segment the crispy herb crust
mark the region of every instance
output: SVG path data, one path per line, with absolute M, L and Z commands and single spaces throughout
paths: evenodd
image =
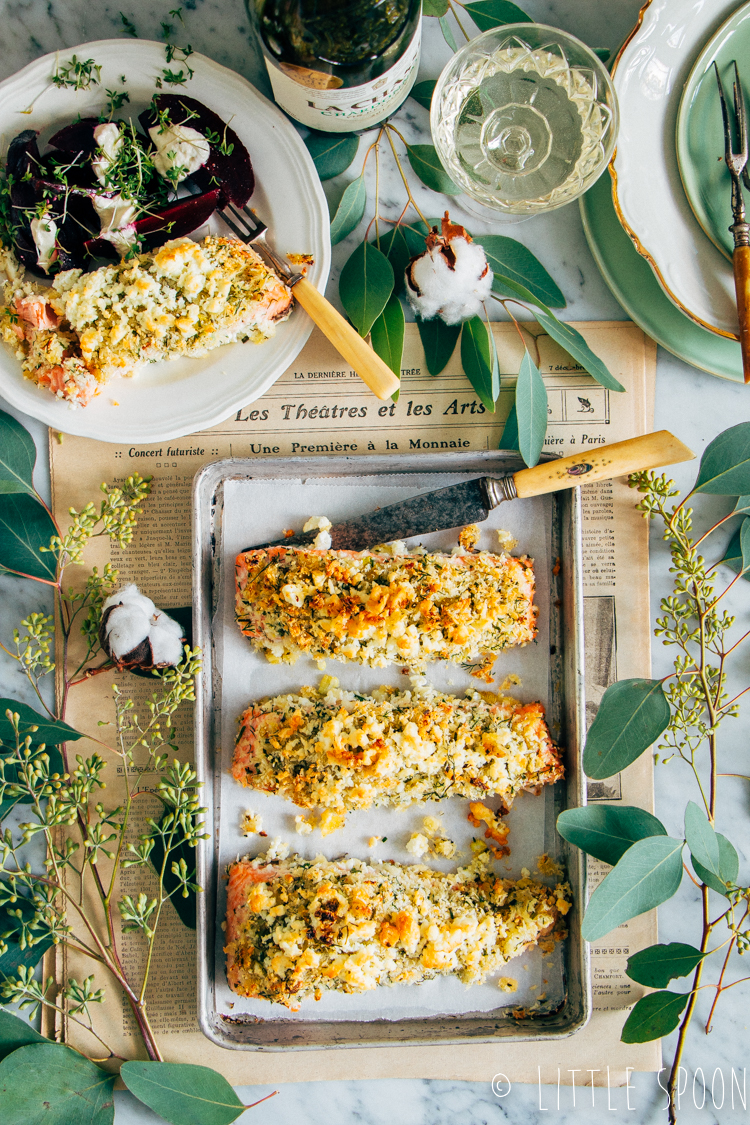
M 267 999 L 297 1010 L 302 999 L 331 990 L 357 994 L 384 985 L 416 983 L 452 973 L 468 984 L 479 982 L 544 937 L 552 941 L 564 936 L 558 922 L 570 909 L 570 890 L 566 883 L 552 888 L 526 877 L 516 881 L 500 878 L 489 872 L 484 852 L 468 867 L 450 875 L 421 866 L 347 859 L 331 862 L 320 856 L 310 863 L 297 856 L 276 862 L 263 855 L 230 865 L 226 930 L 227 977 L 231 989 L 240 995 Z
M 507 809 L 519 791 L 534 790 L 563 776 L 561 759 L 548 734 L 542 703 L 522 704 L 512 697 L 469 691 L 464 699 L 426 688 L 409 692 L 385 687 L 368 696 L 330 686 L 324 680 L 319 689 L 304 687 L 299 694 L 285 694 L 255 702 L 242 714 L 231 774 L 245 786 L 286 797 L 302 807 L 362 809 L 377 805 L 406 806 L 415 801 L 435 800 L 458 795 L 476 800 L 492 794 L 500 795 Z
M 429 661 L 444 659 L 457 663 L 480 662 L 475 673 L 489 679 L 495 656 L 508 647 L 525 644 L 535 638 L 537 609 L 533 604 L 534 579 L 531 559 L 481 552 L 450 556 L 439 554 L 407 555 L 278 547 L 245 551 L 236 558 L 236 618 L 241 629 L 271 662 L 293 663 L 302 652 L 316 658 L 330 657 L 376 666 L 398 661 L 419 669 Z

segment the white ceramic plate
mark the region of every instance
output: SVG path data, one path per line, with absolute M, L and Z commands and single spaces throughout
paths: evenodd
M 682 186 L 675 149 L 676 119 L 681 93 L 702 47 L 738 5 L 736 0 L 653 0 L 641 11 L 641 23 L 619 54 L 613 77 L 620 105 L 621 121 L 613 167 L 616 176 L 613 197 L 619 218 L 641 254 L 649 261 L 661 285 L 672 301 L 698 324 L 720 335 L 736 338 L 738 326 L 732 266 L 705 234 L 691 209 Z
M 183 436 L 217 423 L 264 393 L 294 360 L 308 339 L 313 323 L 298 306 L 272 339 L 260 345 L 235 343 L 219 348 L 202 357 L 148 365 L 132 379 L 116 379 L 105 385 L 98 397 L 86 408 L 72 408 L 23 377 L 18 360 L 0 343 L 0 393 L 14 406 L 58 430 L 105 441 L 150 443 Z M 330 266 L 329 217 L 325 197 L 308 151 L 288 119 L 241 76 L 206 57 L 194 54 L 189 60 L 195 74 L 185 87 L 168 86 L 164 89 L 199 99 L 231 124 L 250 152 L 256 183 L 251 203 L 268 225 L 272 242 L 281 253 L 302 252 L 315 256 L 309 276 L 318 289 L 324 290 Z M 122 89 L 121 76 L 125 75 L 130 102 L 117 117 L 134 116 L 147 106 L 155 90 L 155 81 L 166 64 L 163 43 L 117 39 L 93 42 L 40 58 L 0 85 L 0 135 L 3 153 L 14 135 L 30 127 L 41 131 L 40 142 L 45 142 L 55 129 L 81 115 L 99 114 L 106 103 L 105 89 Z M 73 56 L 101 64 L 101 84 L 87 90 L 57 89 L 49 83 L 58 61 L 63 65 Z M 199 239 L 210 230 L 230 234 L 218 218 L 192 236 Z

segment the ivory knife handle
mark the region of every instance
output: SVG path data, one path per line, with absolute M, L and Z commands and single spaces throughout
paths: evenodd
M 316 288 L 308 279 L 302 278 L 293 285 L 293 294 L 314 322 L 375 395 L 380 399 L 389 399 L 400 387 L 399 379 L 394 373 L 357 332 Z
M 616 443 L 592 448 L 587 451 L 518 471 L 513 477 L 518 497 L 525 498 L 541 495 L 595 481 L 610 479 L 634 472 L 693 459 L 696 455 L 668 431 L 662 430 Z
M 733 254 L 733 267 L 739 324 L 739 330 L 744 378 L 746 384 L 750 382 L 750 246 L 735 246 Z

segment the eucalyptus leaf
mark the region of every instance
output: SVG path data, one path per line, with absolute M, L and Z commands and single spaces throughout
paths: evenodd
M 33 474 L 36 458 L 36 446 L 28 431 L 17 420 L 7 413 L 0 410 L 0 493 L 27 493 L 34 496 Z
M 710 823 L 706 814 L 695 802 L 689 801 L 686 807 L 684 820 L 686 841 L 692 857 L 713 874 L 719 877 L 719 846 L 715 831 Z
M 626 971 L 629 978 L 645 986 L 653 988 L 665 988 L 671 980 L 688 975 L 707 954 L 687 944 L 673 942 L 668 944 L 657 944 L 639 951 L 628 959 Z
M 34 968 L 40 961 L 46 952 L 54 943 L 51 937 L 43 937 L 33 945 L 28 945 L 23 949 L 10 935 L 7 939 L 7 951 L 0 956 L 0 981 L 6 977 L 16 978 L 19 968 Z M 18 923 L 18 918 L 8 917 L 6 908 L 0 908 L 0 932 L 12 931 Z M 17 903 L 14 909 L 19 908 Z
M 518 432 L 519 449 L 526 465 L 532 467 L 537 464 L 542 450 L 547 429 L 548 413 L 548 403 L 546 389 L 541 374 L 526 350 L 520 366 L 515 389 L 515 402 Z
M 372 244 L 365 241 L 354 250 L 342 269 L 339 287 L 340 298 L 349 317 L 362 337 L 368 334 L 374 321 L 383 310 L 394 288 L 394 275 L 392 266 L 387 257 Z
M 462 191 L 451 179 L 445 170 L 434 146 L 421 144 L 423 145 L 407 145 L 407 155 L 412 168 L 420 180 L 429 188 L 439 193 L 447 195 L 460 195 Z
M 40 548 L 49 546 L 51 538 L 57 534 L 55 524 L 42 504 L 31 495 L 22 493 L 10 494 L 0 493 L 0 568 L 47 581 L 55 581 L 57 556 L 53 553 L 41 553 Z
M 225 1078 L 210 1068 L 192 1064 L 179 1063 L 126 1061 L 121 1068 L 120 1075 L 132 1094 L 156 1113 L 175 1125 L 228 1125 L 243 1113 L 246 1108 Z
M 425 80 L 416 84 L 410 92 L 410 96 L 422 106 L 429 111 L 431 108 L 431 103 L 434 90 L 437 84 L 435 80 Z
M 416 321 L 425 355 L 426 366 L 431 376 L 436 376 L 444 369 L 454 352 L 456 343 L 461 332 L 461 325 L 448 325 L 438 316 L 426 321 L 417 317 Z
M 567 810 L 558 815 L 557 830 L 563 838 L 586 853 L 612 866 L 616 865 L 628 849 L 638 840 L 654 836 L 667 836 L 667 830 L 659 820 L 647 811 L 631 806 L 593 804 L 580 808 Z
M 424 15 L 438 18 L 444 16 L 448 10 L 448 0 L 423 0 L 422 9 Z
M 457 45 L 451 28 L 446 18 L 444 16 L 439 18 L 439 25 L 444 39 L 454 52 L 457 51 Z
M 610 777 L 627 767 L 652 745 L 666 728 L 670 720 L 670 709 L 660 681 L 635 678 L 618 681 L 607 688 L 586 739 L 583 760 L 584 770 L 591 779 L 600 780 Z
M 556 307 L 565 307 L 566 303 L 565 297 L 546 269 L 530 250 L 517 240 L 501 235 L 482 235 L 476 240 L 482 245 L 494 275 L 492 290 L 504 296 L 510 295 L 516 296 L 520 293 L 515 286 L 522 286 L 524 291 L 547 306 Z
M 15 749 L 15 734 L 12 724 L 6 716 L 8 710 L 19 715 L 22 738 L 28 731 L 28 727 L 35 725 L 38 729 L 32 736 L 32 746 L 43 742 L 48 746 L 58 745 L 63 742 L 74 741 L 86 736 L 82 733 L 77 731 L 62 720 L 54 720 L 44 716 L 25 704 L 9 698 L 0 698 L 0 743 Z
M 681 882 L 683 868 L 681 854 L 685 842 L 666 836 L 658 835 L 635 841 L 592 894 L 582 925 L 582 936 L 590 942 L 596 941 L 623 923 L 665 902 L 675 894 Z
M 738 496 L 733 513 L 734 514 L 750 513 L 750 494 L 746 495 Z
M 49 1042 L 41 1035 L 24 1019 L 0 1007 L 0 1060 L 22 1046 L 38 1043 L 44 1043 Z
M 680 1022 L 680 1016 L 689 999 L 689 993 L 679 994 L 664 990 L 649 994 L 638 1001 L 625 1022 L 621 1036 L 621 1041 L 627 1043 L 642 1043 L 661 1038 L 674 1030 Z
M 466 11 L 471 17 L 478 28 L 482 31 L 507 24 L 516 23 L 533 22 L 532 18 L 519 7 L 508 0 L 473 0 L 475 1 L 464 5 Z
M 348 168 L 356 157 L 359 144 L 359 136 L 355 134 L 312 131 L 303 140 L 311 155 L 320 179 L 325 180 L 330 179 L 340 174 Z
M 750 518 L 745 517 L 735 532 L 728 545 L 724 557 L 719 561 L 728 566 L 737 573 L 742 575 L 746 580 L 750 581 Z
M 727 884 L 736 885 L 739 873 L 739 859 L 737 851 L 729 840 L 720 833 L 716 833 L 719 852 L 719 873 L 715 874 L 703 866 L 695 857 L 691 856 L 693 868 L 697 876 L 709 887 L 718 893 L 726 896 L 728 891 Z
M 382 312 L 373 323 L 371 331 L 371 340 L 373 349 L 395 374 L 400 378 L 404 342 L 405 322 L 403 307 L 400 299 L 393 293 L 389 299 Z
M 367 199 L 367 194 L 364 178 L 360 176 L 346 187 L 331 223 L 330 237 L 333 246 L 344 239 L 358 226 L 364 215 Z
M 720 433 L 708 446 L 702 456 L 698 475 L 694 487 L 695 491 L 713 494 L 739 496 L 750 492 L 750 422 L 743 422 Z
M 493 395 L 493 376 L 491 352 L 487 327 L 480 317 L 476 316 L 464 322 L 461 328 L 461 356 L 463 369 L 471 384 L 486 409 L 492 414 L 495 410 L 495 401 Z
M 379 242 L 374 237 L 370 241 L 387 257 L 393 268 L 395 281 L 395 291 L 398 296 L 403 294 L 405 286 L 405 271 L 411 258 L 423 253 L 425 249 L 425 240 L 428 230 L 420 220 L 410 225 L 400 224 L 380 235 Z
M 64 1044 L 44 1042 L 23 1046 L 15 1050 L 0 1062 L 0 1105 L 2 1109 L 2 1125 L 73 1125 L 111 1125 L 114 1119 L 113 1091 L 116 1075 L 109 1074 Z
M 594 354 L 581 334 L 569 324 L 561 321 L 549 310 L 537 306 L 535 313 L 536 319 L 551 337 L 566 350 L 571 357 L 579 364 L 601 385 L 610 390 L 621 392 L 626 389 L 611 373 L 601 359 Z
M 519 450 L 519 441 L 517 415 L 515 401 L 505 423 L 498 448 L 502 450 Z

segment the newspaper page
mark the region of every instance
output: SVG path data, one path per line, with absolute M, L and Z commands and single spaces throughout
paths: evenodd
M 209 461 L 227 457 L 353 456 L 364 453 L 413 453 L 416 467 L 421 451 L 497 449 L 512 402 L 515 375 L 504 375 L 495 414 L 487 412 L 464 376 L 457 353 L 440 376 L 429 377 L 416 325 L 408 324 L 398 402 L 376 400 L 316 328 L 294 364 L 265 395 L 210 430 L 148 446 L 108 444 L 51 432 L 50 451 L 54 512 L 64 527 L 70 506 L 78 509 L 95 496 L 102 481 L 115 482 L 136 471 L 153 477 L 152 495 L 145 505 L 133 544 L 124 552 L 105 539 L 92 541 L 81 583 L 91 566 L 111 562 L 120 571 L 120 583 L 135 581 L 161 608 L 188 606 L 191 600 L 191 487 L 195 472 Z M 656 941 L 655 911 L 629 922 L 592 947 L 594 1013 L 588 1026 L 567 1041 L 555 1042 L 411 1046 L 263 1053 L 224 1050 L 205 1039 L 196 1023 L 195 937 L 168 904 L 160 929 L 149 989 L 149 1018 L 169 1060 L 209 1064 L 236 1084 L 390 1076 L 490 1080 L 499 1065 L 513 1082 L 570 1082 L 569 1069 L 592 1070 L 592 1083 L 624 1082 L 626 1069 L 658 1070 L 660 1044 L 625 1045 L 619 1042 L 624 1012 L 644 991 L 623 973 L 629 953 Z M 587 711 L 591 722 L 606 687 L 616 679 L 646 674 L 649 668 L 648 528 L 624 479 L 583 486 L 583 510 Z M 546 335 L 536 340 L 549 400 L 549 427 L 544 449 L 561 456 L 644 433 L 652 429 L 656 347 L 630 322 L 596 322 L 576 325 L 626 389 L 624 395 L 603 389 Z M 113 681 L 143 706 L 154 686 L 147 680 L 110 672 L 78 686 L 70 693 L 66 719 L 75 728 L 95 734 L 99 720 L 113 716 Z M 616 779 L 590 784 L 589 799 L 653 807 L 652 762 L 647 754 Z M 127 1003 L 113 984 L 94 1013 L 97 1027 L 118 1053 L 132 1056 L 137 1049 L 136 1025 Z M 523 346 L 514 325 L 493 324 L 501 371 L 517 372 Z M 140 935 L 118 934 L 123 964 L 137 978 L 144 965 L 144 944 Z M 183 761 L 192 753 L 191 709 L 184 706 L 176 717 L 176 739 Z M 90 970 L 58 946 L 54 968 L 58 982 Z M 137 801 L 142 818 L 157 811 L 154 774 L 142 776 Z M 148 889 L 143 868 L 123 872 L 120 893 Z M 87 1034 L 68 1021 L 61 1034 L 88 1049 Z M 591 888 L 606 874 L 606 865 L 590 862 Z M 109 778 L 109 800 L 117 803 L 117 785 Z M 119 771 L 114 756 L 110 776 Z

